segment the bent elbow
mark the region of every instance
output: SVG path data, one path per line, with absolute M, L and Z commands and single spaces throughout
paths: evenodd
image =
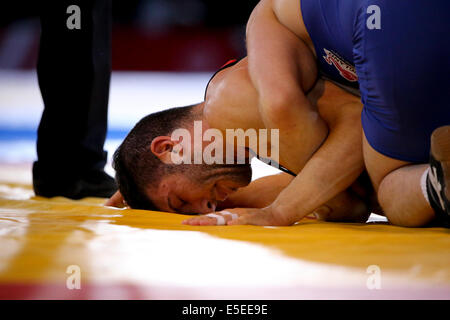
M 308 115 L 311 111 L 308 105 L 298 97 L 298 94 L 283 90 L 274 89 L 272 93 L 260 96 L 260 109 L 264 118 L 273 123 L 281 125 L 282 124 L 288 122 L 303 120 L 306 115 L 309 119 L 310 115 Z

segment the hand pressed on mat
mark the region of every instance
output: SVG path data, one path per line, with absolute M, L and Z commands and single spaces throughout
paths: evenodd
M 286 226 L 288 224 L 278 217 L 274 215 L 270 206 L 265 208 L 237 208 L 229 209 L 212 214 L 195 217 L 183 221 L 183 224 L 195 226 L 205 226 L 228 225 L 250 225 L 273 226 Z M 214 215 L 221 216 L 224 220 L 224 224 L 221 224 L 220 217 L 214 217 Z

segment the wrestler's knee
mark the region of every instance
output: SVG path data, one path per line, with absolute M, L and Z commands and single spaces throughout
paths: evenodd
M 400 187 L 395 185 L 399 182 L 395 177 L 395 173 L 391 173 L 384 177 L 379 186 L 377 194 L 379 203 L 382 209 L 384 214 L 391 224 L 406 227 L 422 227 L 428 225 L 435 217 L 434 213 L 428 210 L 417 210 L 417 212 L 405 212 L 404 206 L 400 205 L 401 201 L 397 198 L 395 190 Z

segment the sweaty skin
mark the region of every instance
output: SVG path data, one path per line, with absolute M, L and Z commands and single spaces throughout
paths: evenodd
M 242 75 L 236 79 L 247 79 L 247 86 L 254 88 L 252 94 L 246 93 L 258 107 L 259 119 L 265 129 L 280 129 L 280 164 L 297 173 L 297 177 L 280 193 L 272 204 L 260 210 L 249 210 L 235 209 L 234 213 L 240 213 L 241 217 L 229 224 L 286 225 L 290 225 L 301 219 L 332 199 L 350 186 L 362 172 L 363 166 L 360 132 L 361 132 L 360 119 L 361 104 L 358 98 L 330 89 L 330 95 L 323 100 L 323 110 L 307 98 L 307 93 L 312 87 L 317 77 L 314 49 L 302 19 L 300 1 L 286 0 L 262 0 L 254 10 L 247 25 L 248 75 Z M 218 126 L 210 116 L 206 110 L 206 116 L 212 127 Z M 245 87 L 245 83 L 235 84 L 235 95 L 239 88 Z M 340 110 L 338 114 L 327 113 L 327 110 Z M 210 107 L 206 100 L 206 108 Z
M 357 98 L 327 81 L 320 80 L 307 96 L 310 103 L 318 108 L 320 115 L 325 121 L 330 129 L 330 134 L 324 143 L 301 170 L 296 178 L 284 173 L 278 175 L 262 178 L 252 182 L 249 186 L 240 189 L 219 206 L 219 209 L 241 207 L 232 211 L 244 215 L 249 212 L 245 208 L 263 208 L 268 206 L 286 191 L 294 195 L 286 202 L 293 202 L 294 198 L 299 198 L 305 202 L 309 201 L 311 209 L 301 216 L 298 220 L 313 212 L 320 213 L 319 218 L 336 221 L 366 221 L 369 211 L 352 191 L 345 191 L 356 179 L 363 170 L 363 164 L 360 133 L 361 128 L 359 119 L 362 105 Z M 207 91 L 203 112 L 204 118 L 211 127 L 221 130 L 225 136 L 225 129 L 265 129 L 265 125 L 260 115 L 257 102 L 258 95 L 249 77 L 247 59 L 243 59 L 234 66 L 221 71 L 213 78 Z M 214 224 L 214 217 L 191 218 L 185 223 L 200 225 Z M 283 158 L 285 162 L 280 164 L 292 171 L 299 170 L 297 161 Z M 291 140 L 297 132 L 290 131 L 280 134 L 280 143 Z M 292 145 L 293 151 L 299 155 L 303 154 L 302 145 Z M 262 224 L 275 224 L 276 221 L 256 220 Z M 299 123 L 307 120 L 299 118 Z M 327 208 L 322 207 L 326 202 Z
M 252 83 L 257 93 L 257 105 L 266 129 L 279 129 L 281 134 L 290 133 L 290 140 L 280 142 L 280 163 L 295 162 L 295 173 L 299 172 L 325 139 L 328 132 L 327 124 L 319 115 L 316 107 L 308 101 L 306 94 L 313 86 L 317 78 L 317 69 L 314 55 L 305 39 L 310 39 L 302 20 L 299 1 L 262 0 L 254 9 L 247 24 L 247 36 L 248 72 Z M 303 151 L 301 155 L 293 151 L 298 145 Z
M 258 94 L 257 100 L 261 118 L 267 128 L 279 128 L 283 135 L 293 131 L 298 135 L 292 135 L 289 141 L 282 139 L 280 145 L 282 157 L 280 162 L 293 170 L 304 167 L 300 174 L 282 191 L 274 202 L 263 210 L 245 211 L 246 215 L 230 224 L 273 224 L 288 225 L 303 217 L 319 203 L 323 203 L 355 178 L 353 174 L 345 162 L 350 158 L 338 147 L 329 149 L 327 158 L 326 145 L 331 143 L 336 136 L 329 127 L 330 135 L 318 151 L 314 153 L 326 137 L 326 128 L 322 119 L 313 117 L 316 111 L 313 104 L 305 103 L 305 97 L 317 72 L 314 61 L 316 53 L 310 37 L 303 22 L 301 10 L 301 0 L 262 0 L 252 13 L 247 28 L 248 61 L 250 78 Z M 422 194 L 420 180 L 425 170 L 429 168 L 429 164 L 416 164 L 388 157 L 376 151 L 362 134 L 364 161 L 381 205 L 390 222 L 397 225 L 412 227 L 424 226 L 435 218 L 435 213 Z M 294 150 L 296 145 L 300 145 L 303 152 L 300 157 Z M 446 133 L 445 139 L 450 139 L 450 134 Z M 344 135 L 336 140 L 346 139 Z M 425 70 L 422 78 L 427 78 Z
M 316 82 L 317 76 L 314 48 L 301 18 L 300 5 L 299 1 L 287 0 L 262 0 L 251 15 L 247 28 L 248 61 L 244 59 L 236 65 L 219 73 L 210 84 L 204 106 L 204 117 L 210 127 L 224 130 L 233 128 L 280 129 L 280 163 L 298 175 L 295 179 L 279 178 L 274 177 L 269 179 L 284 179 L 279 184 L 278 192 L 271 191 L 271 204 L 261 210 L 240 208 L 233 210 L 242 216 L 232 224 L 290 225 L 306 216 L 339 195 L 351 185 L 363 171 L 363 167 L 360 116 L 362 106 L 358 98 L 347 93 L 328 82 L 317 84 L 312 92 L 309 92 Z M 251 206 L 250 202 L 239 196 L 239 191 L 226 202 L 230 206 Z M 257 183 L 264 189 L 269 184 Z M 261 207 L 262 203 L 254 203 L 256 208 Z M 248 188 L 254 187 L 256 183 L 252 183 Z
M 257 93 L 251 82 L 248 74 L 247 59 L 244 59 L 232 67 L 222 70 L 212 79 L 206 94 L 206 101 L 198 107 L 203 109 L 203 121 L 208 123 L 208 127 L 217 128 L 223 132 L 227 129 L 265 129 L 264 124 L 261 119 L 256 101 Z M 361 144 L 359 118 L 361 106 L 357 98 L 329 82 L 320 80 L 308 94 L 309 101 L 318 108 L 321 115 L 326 121 L 330 129 L 330 136 L 333 140 L 323 145 L 324 151 L 336 149 L 346 150 L 351 149 L 349 167 L 353 170 L 351 163 L 357 163 L 357 169 L 362 165 L 361 152 L 356 152 Z M 249 186 L 240 189 L 219 205 L 218 209 L 233 208 L 263 208 L 271 204 L 277 197 L 295 178 L 290 175 L 282 173 L 277 175 L 262 178 L 252 182 Z M 330 221 L 365 221 L 369 213 L 363 202 L 354 191 L 349 189 L 331 197 L 324 207 L 322 202 L 309 213 L 315 213 L 318 218 Z M 117 193 L 110 199 L 106 205 L 123 207 L 123 198 Z M 296 163 L 282 163 L 289 169 L 294 170 Z M 290 140 L 290 132 L 280 136 L 280 140 Z M 301 146 L 296 146 L 295 152 L 302 154 Z M 341 140 L 333 138 L 341 136 L 346 138 Z M 307 173 L 309 166 L 304 169 Z M 350 126 L 345 124 L 352 122 Z M 322 182 L 326 184 L 326 179 Z
M 361 138 L 348 132 L 360 129 L 360 110 L 340 118 L 335 123 L 327 123 L 325 116 L 307 97 L 307 93 L 312 87 L 317 76 L 314 48 L 302 19 L 300 2 L 291 0 L 262 0 L 251 14 L 247 27 L 248 71 L 249 85 L 255 90 L 252 100 L 258 107 L 261 122 L 264 128 L 280 129 L 280 164 L 299 174 L 279 195 L 272 204 L 261 211 L 254 212 L 232 223 L 289 225 L 301 219 L 320 205 L 327 202 L 352 184 L 363 170 L 361 142 Z M 352 100 L 340 102 L 333 101 L 330 106 L 335 107 L 339 104 L 341 109 L 352 109 L 356 105 L 361 108 L 360 100 L 353 96 Z M 211 125 L 216 126 L 211 118 Z M 236 91 L 240 85 L 235 84 Z

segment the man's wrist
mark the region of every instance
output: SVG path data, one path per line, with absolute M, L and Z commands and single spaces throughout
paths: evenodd
M 267 207 L 262 210 L 270 210 L 272 216 L 276 224 L 282 226 L 288 226 L 293 224 L 298 221 L 296 217 L 295 210 L 287 206 L 278 204 L 276 203 L 271 203 L 273 204 L 268 207 Z

